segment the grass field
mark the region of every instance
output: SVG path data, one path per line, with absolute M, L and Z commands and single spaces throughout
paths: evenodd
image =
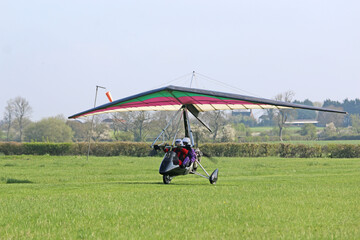
M 216 166 L 210 162 L 204 163 L 209 172 L 219 167 L 219 182 L 215 185 L 210 185 L 206 179 L 191 175 L 174 178 L 171 184 L 164 185 L 158 171 L 161 158 L 109 157 L 90 157 L 88 162 L 85 157 L 19 156 L 0 156 L 0 239 L 187 239 L 360 239 L 360 159 L 330 159 L 230 158 L 220 159 Z

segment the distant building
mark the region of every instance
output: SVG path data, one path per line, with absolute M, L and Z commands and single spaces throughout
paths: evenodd
M 248 126 L 252 127 L 256 125 L 257 123 L 256 119 L 253 114 L 253 112 L 250 108 L 250 111 L 232 111 L 232 115 L 234 123 L 242 123 Z
M 302 119 L 304 120 L 299 119 L 298 120 L 290 121 L 285 122 L 286 125 L 301 126 L 305 124 L 313 124 L 317 125 L 318 123 L 318 121 L 314 120 Z
M 102 123 L 106 124 L 110 126 L 114 123 L 126 123 L 126 120 L 122 119 L 115 119 L 107 118 L 103 120 L 102 119 Z
M 232 111 L 232 116 L 236 116 L 247 117 L 254 118 L 255 120 L 252 110 L 249 111 Z

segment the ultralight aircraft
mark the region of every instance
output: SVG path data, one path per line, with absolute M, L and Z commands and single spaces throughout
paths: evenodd
M 70 116 L 69 119 L 73 119 L 98 114 L 120 112 L 147 111 L 177 111 L 167 125 L 155 140 L 151 146 L 155 150 L 164 149 L 168 150 L 165 155 L 159 169 L 159 173 L 163 176 L 163 183 L 168 184 L 176 176 L 190 174 L 196 174 L 209 180 L 211 184 L 216 184 L 218 177 L 218 169 L 209 174 L 201 164 L 201 159 L 202 153 L 200 149 L 196 149 L 196 159 L 189 166 L 183 167 L 180 166 L 178 157 L 173 150 L 175 148 L 174 141 L 171 145 L 155 144 L 166 129 L 177 116 L 183 119 L 185 131 L 185 137 L 190 138 L 191 143 L 191 147 L 195 147 L 194 139 L 189 120 L 189 112 L 204 126 L 210 131 L 212 130 L 198 117 L 200 112 L 223 110 L 254 109 L 303 109 L 345 114 L 346 112 L 339 110 L 304 105 L 266 99 L 229 93 L 183 87 L 170 85 L 168 86 L 141 93 L 111 102 Z M 198 166 L 205 172 L 206 176 L 197 172 Z

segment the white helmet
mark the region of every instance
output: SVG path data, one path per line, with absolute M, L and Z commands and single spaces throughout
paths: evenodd
M 191 145 L 190 142 L 190 138 L 186 137 L 185 138 L 184 137 L 182 141 L 184 145 Z
M 175 142 L 175 146 L 179 147 L 177 146 L 183 146 L 183 144 L 182 139 L 176 139 Z

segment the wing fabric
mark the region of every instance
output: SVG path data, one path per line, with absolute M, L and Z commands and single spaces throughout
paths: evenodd
M 104 113 L 136 111 L 177 111 L 184 105 L 192 105 L 199 112 L 219 110 L 254 109 L 267 109 L 274 108 L 278 109 L 295 108 L 322 111 L 347 114 L 343 111 L 323 108 L 297 104 L 266 99 L 227 93 L 206 90 L 173 86 L 165 87 L 145 92 L 125 98 L 90 109 L 71 116 L 68 118 L 75 118 Z

